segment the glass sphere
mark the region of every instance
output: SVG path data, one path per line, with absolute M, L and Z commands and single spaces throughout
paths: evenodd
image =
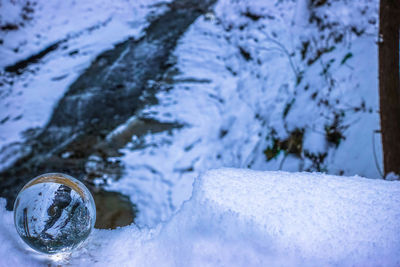
M 72 177 L 65 174 L 57 173 L 49 173 L 38 176 L 26 184 L 19 193 L 14 204 L 14 221 L 17 232 L 28 245 L 35 250 L 44 253 L 51 254 L 67 252 L 81 245 L 89 235 L 94 226 L 96 218 L 96 208 L 92 195 L 83 183 Z

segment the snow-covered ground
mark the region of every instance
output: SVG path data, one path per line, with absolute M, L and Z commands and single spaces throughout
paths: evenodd
M 292 23 L 300 8 L 292 1 L 269 2 L 263 1 L 240 1 L 220 0 L 211 12 L 197 20 L 181 40 L 175 52 L 176 65 L 159 83 L 160 91 L 157 95 L 160 104 L 145 109 L 142 115 L 168 122 L 178 122 L 189 126 L 170 133 L 149 134 L 143 143 L 134 139 L 122 152 L 126 155 L 122 158 L 126 173 L 118 183 L 111 184 L 109 188 L 129 195 L 140 211 L 136 223 L 150 226 L 168 218 L 191 194 L 193 180 L 200 174 L 212 168 L 227 167 L 249 168 L 258 170 L 317 171 L 343 175 L 359 175 L 372 178 L 380 178 L 379 170 L 382 161 L 380 136 L 373 132 L 379 129 L 376 40 L 377 1 L 357 1 L 353 2 L 333 1 L 333 6 L 314 10 L 320 16 L 327 16 L 326 23 L 337 22 L 321 32 L 315 24 Z M 282 144 L 288 137 L 287 145 L 293 143 L 292 154 L 277 150 L 267 162 L 266 149 L 273 153 L 274 142 Z M 353 27 L 364 31 L 364 35 L 358 36 L 352 31 Z M 310 43 L 302 59 L 302 50 L 306 41 Z M 339 42 L 333 40 L 336 35 L 343 35 Z M 363 16 L 350 16 L 361 12 L 365 12 Z M 136 149 L 138 141 L 144 148 Z M 301 137 L 296 138 L 296 128 Z M 308 60 L 316 61 L 309 65 Z
M 220 259 L 222 263 L 266 262 L 285 265 L 355 264 L 362 265 L 399 265 L 399 260 L 394 251 L 399 249 L 398 222 L 399 216 L 393 207 L 398 207 L 398 182 L 318 175 L 221 171 L 207 175 L 199 182 L 194 181 L 208 170 L 221 167 L 249 168 L 256 170 L 315 171 L 348 176 L 358 175 L 370 178 L 381 178 L 382 158 L 379 130 L 377 71 L 377 0 L 347 1 L 326 1 L 330 4 L 307 9 L 307 1 L 219 0 L 212 10 L 195 22 L 180 41 L 171 61 L 176 63 L 157 84 L 159 105 L 146 107 L 139 115 L 167 122 L 178 122 L 186 126 L 168 133 L 149 134 L 142 141 L 135 138 L 121 151 L 125 173 L 119 181 L 110 181 L 106 188 L 128 195 L 139 211 L 136 223 L 138 228 L 132 226 L 112 231 L 96 231 L 85 249 L 73 255 L 70 261 L 75 264 L 84 261 L 113 264 L 128 258 L 140 264 L 162 263 L 166 265 L 218 265 Z M 39 51 L 54 43 L 65 39 L 58 49 L 49 54 L 18 77 L 5 74 L 0 77 L 0 151 L 24 139 L 24 132 L 30 128 L 43 127 L 49 118 L 52 110 L 69 86 L 100 52 L 129 37 L 139 38 L 148 23 L 146 18 L 165 11 L 166 2 L 121 0 L 93 2 L 37 1 L 31 18 L 18 31 L 1 31 L 0 64 L 2 68 Z M 14 235 L 10 213 L 2 212 L 4 225 L 0 235 L 2 240 L 11 240 L 1 246 L 2 259 L 8 248 L 16 253 L 8 262 L 20 263 L 31 258 L 32 252 L 19 250 L 21 245 Z M 0 2 L 0 23 L 20 23 L 19 9 L 10 2 Z M 262 195 L 257 202 L 250 194 Z M 239 189 L 233 189 L 238 176 Z M 191 198 L 175 216 L 184 201 Z M 196 190 L 191 199 L 194 183 Z M 39 256 L 37 264 L 44 262 Z
M 0 25 L 13 24 L 18 25 L 18 30 L 0 31 L 0 85 L 0 149 L 14 142 L 21 142 L 24 138 L 23 132 L 30 129 L 44 126 L 50 117 L 54 106 L 67 90 L 69 85 L 79 76 L 102 51 L 113 48 L 114 45 L 130 37 L 138 39 L 143 33 L 143 29 L 148 25 L 148 18 L 165 11 L 167 0 L 155 6 L 159 1 L 155 0 L 127 1 L 44 1 L 13 1 L 5 0 L 0 3 Z M 58 42 L 60 43 L 57 49 L 44 56 L 37 64 L 32 64 L 20 75 L 16 76 L 2 72 L 4 68 L 37 53 Z M 33 11 L 27 21 L 21 18 L 22 10 L 28 2 Z
M 83 248 L 57 259 L 39 255 L 27 247 L 19 238 L 15 231 L 12 220 L 12 213 L 4 210 L 4 201 L 2 201 L 0 233 L 3 239 L 0 245 L 0 266 L 41 266 L 47 264 L 65 264 L 75 266 L 331 266 L 398 266 L 400 262 L 400 240 L 399 236 L 400 220 L 400 182 L 369 179 L 356 176 L 352 177 L 343 177 L 320 174 L 277 172 L 264 172 L 235 169 L 222 169 L 208 172 L 198 179 L 194 186 L 194 194 L 173 217 L 152 229 L 138 227 L 134 225 L 114 230 L 94 230 Z

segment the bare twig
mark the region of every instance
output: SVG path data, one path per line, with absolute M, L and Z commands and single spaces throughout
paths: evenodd
M 267 33 L 263 32 L 267 39 L 267 41 L 269 41 L 273 43 L 278 46 L 279 50 L 282 52 L 288 57 L 289 63 L 296 77 L 300 77 L 300 73 L 299 69 L 293 61 L 291 55 L 287 49 L 283 44 L 269 36 Z

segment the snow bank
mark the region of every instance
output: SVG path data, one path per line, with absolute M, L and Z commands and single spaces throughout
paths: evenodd
M 3 223 L 0 227 L 0 266 L 43 265 L 51 263 L 55 265 L 66 263 L 79 266 L 95 265 L 100 266 L 201 266 L 317 266 L 325 265 L 355 266 L 398 266 L 400 262 L 400 231 L 400 182 L 367 179 L 359 177 L 341 177 L 319 174 L 275 172 L 261 172 L 231 169 L 209 171 L 196 181 L 192 198 L 169 220 L 152 229 L 138 229 L 134 225 L 114 230 L 95 230 L 83 248 L 64 258 L 57 260 L 38 255 L 24 245 L 15 232 L 12 221 L 12 214 L 2 208 L 0 216 Z M 1 207 L 6 203 L 2 200 Z

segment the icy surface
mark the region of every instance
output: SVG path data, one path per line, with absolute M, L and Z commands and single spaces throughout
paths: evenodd
M 58 261 L 38 255 L 31 251 L 19 240 L 12 223 L 12 213 L 4 210 L 4 200 L 2 203 L 0 233 L 1 242 L 0 249 L 1 265 L 6 266 L 38 265 L 53 264 L 70 264 L 74 266 L 96 265 L 101 266 L 279 266 L 398 266 L 400 262 L 400 238 L 398 230 L 400 226 L 400 182 L 368 179 L 359 177 L 342 177 L 307 173 L 263 172 L 235 169 L 222 169 L 208 172 L 196 181 L 193 195 L 171 219 L 152 229 L 138 228 L 133 225 L 114 230 L 95 230 L 83 248 Z

